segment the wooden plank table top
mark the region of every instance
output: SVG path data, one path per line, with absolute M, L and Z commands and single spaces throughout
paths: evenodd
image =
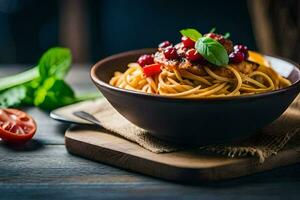
M 43 112 L 35 108 L 24 108 L 36 119 L 38 126 L 38 130 L 33 140 L 21 148 L 12 148 L 0 142 L 0 199 L 15 199 L 17 200 L 36 199 L 137 199 L 141 198 L 146 199 L 253 199 L 300 199 L 300 164 L 298 164 L 247 177 L 215 183 L 202 183 L 198 185 L 186 185 L 164 181 L 123 170 L 110 166 L 94 162 L 68 154 L 64 145 L 64 133 L 68 125 L 57 122 L 49 118 L 48 113 Z M 77 92 L 82 92 L 93 91 L 95 89 L 89 78 L 89 64 L 83 65 L 75 65 L 66 80 L 74 87 Z M 12 74 L 23 69 L 21 66 L 7 65 L 0 65 L 0 77 L 8 74 Z

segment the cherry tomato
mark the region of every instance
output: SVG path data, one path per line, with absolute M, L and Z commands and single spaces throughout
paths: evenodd
M 155 64 L 147 65 L 143 67 L 143 71 L 146 77 L 152 76 L 161 72 L 161 65 L 156 63 Z
M 0 138 L 4 141 L 8 142 L 9 143 L 18 143 L 18 144 L 27 142 L 29 140 L 33 137 L 36 131 L 36 123 L 31 116 L 30 116 L 24 112 L 16 109 L 0 109 Z
M 181 40 L 184 46 L 184 47 L 189 48 L 194 48 L 195 44 L 195 42 L 189 38 L 185 36 L 182 36 Z

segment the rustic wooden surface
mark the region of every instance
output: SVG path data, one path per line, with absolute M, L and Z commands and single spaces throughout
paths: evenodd
M 172 181 L 183 182 L 203 183 L 205 181 L 217 181 L 249 175 L 293 164 L 300 162 L 300 146 L 292 147 L 288 149 L 284 149 L 275 156 L 269 157 L 262 165 L 258 159 L 253 157 L 237 158 L 230 158 L 216 154 L 205 152 L 199 149 L 185 150 L 174 152 L 158 154 L 149 151 L 136 144 L 129 141 L 123 138 L 115 136 L 103 129 L 97 128 L 90 128 L 86 126 L 73 126 L 65 132 L 65 146 L 69 153 L 103 163 L 105 163 L 122 168 Z M 65 112 L 69 109 L 65 107 Z
M 185 185 L 163 181 L 119 169 L 106 165 L 97 163 L 67 154 L 64 144 L 64 132 L 68 126 L 55 121 L 49 118 L 47 113 L 42 112 L 34 108 L 25 109 L 36 118 L 39 127 L 38 131 L 33 141 L 21 148 L 13 148 L 0 143 L 0 199 L 16 199 L 18 200 L 35 199 L 137 199 L 141 198 L 146 199 L 250 199 L 299 199 L 300 195 L 300 164 L 290 166 L 255 175 L 237 179 L 215 183 L 203 183 L 196 185 Z M 77 91 L 93 90 L 92 84 L 89 80 L 88 70 L 89 65 L 75 66 L 71 73 L 72 79 L 68 78 Z M 0 66 L 0 76 L 16 72 L 21 69 L 10 65 Z

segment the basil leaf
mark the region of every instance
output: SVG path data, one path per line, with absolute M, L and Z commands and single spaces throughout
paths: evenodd
M 226 35 L 222 36 L 226 39 L 230 37 L 230 33 L 228 32 L 224 34 Z
M 74 93 L 72 89 L 67 83 L 62 80 L 58 79 L 55 77 L 49 77 L 49 78 L 45 80 L 41 86 L 37 89 L 34 95 L 34 105 L 39 107 L 45 110 L 50 110 L 70 104 L 74 103 L 76 101 Z
M 58 78 L 59 79 L 63 79 L 67 73 L 70 67 L 72 58 L 71 57 L 71 53 L 69 49 L 60 47 L 54 47 L 45 52 L 41 58 L 38 65 L 40 76 L 43 80 L 48 78 L 49 77 L 54 76 Z
M 35 79 L 23 85 L 26 87 L 26 96 L 24 100 L 22 102 L 22 106 L 23 104 L 26 105 L 33 105 L 34 97 L 34 95 L 37 89 L 41 86 L 42 82 L 40 78 L 36 78 L 38 79 Z
M 180 32 L 182 35 L 187 37 L 194 41 L 196 41 L 203 36 L 201 35 L 203 34 L 199 33 L 196 29 L 192 29 L 190 28 L 188 29 L 182 29 Z
M 69 69 L 71 64 L 71 53 L 69 49 L 58 47 L 50 49 L 44 53 L 39 62 L 38 66 L 24 72 L 11 76 L 3 78 L 0 78 L 0 108 L 28 105 L 34 105 L 45 110 L 51 110 L 63 106 L 84 100 L 98 98 L 100 93 L 87 94 L 79 96 L 75 96 L 74 92 L 70 86 L 63 80 Z
M 208 61 L 213 64 L 219 66 L 224 66 L 228 64 L 229 60 L 228 54 L 227 53 L 224 47 L 220 43 L 215 40 L 208 37 L 203 37 L 198 40 L 197 41 L 195 45 L 196 50 Z
M 5 91 L 0 94 L 0 108 L 15 107 L 21 104 L 24 99 L 25 99 L 26 95 L 26 87 L 22 85 L 11 88 Z

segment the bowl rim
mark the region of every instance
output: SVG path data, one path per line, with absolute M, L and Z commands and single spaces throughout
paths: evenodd
M 150 98 L 158 100 L 163 100 L 172 101 L 179 102 L 177 101 L 192 102 L 208 102 L 217 101 L 215 102 L 224 101 L 249 100 L 271 96 L 277 94 L 283 93 L 293 89 L 300 88 L 300 79 L 293 83 L 289 86 L 285 88 L 280 89 L 262 93 L 249 95 L 240 96 L 220 97 L 201 98 L 195 99 L 185 99 L 179 98 L 160 95 L 154 94 L 145 93 L 137 91 L 124 89 L 113 86 L 101 80 L 96 74 L 97 69 L 103 64 L 111 60 L 136 54 L 143 54 L 156 50 L 153 48 L 143 48 L 145 49 L 140 49 L 123 52 L 119 53 L 103 58 L 93 65 L 90 72 L 90 76 L 95 85 L 99 85 L 103 87 L 113 91 L 118 92 L 134 95 L 146 98 Z M 262 55 L 280 59 L 291 64 L 295 67 L 297 72 L 298 72 L 300 76 L 300 65 L 295 62 L 288 59 L 272 55 L 264 54 Z

